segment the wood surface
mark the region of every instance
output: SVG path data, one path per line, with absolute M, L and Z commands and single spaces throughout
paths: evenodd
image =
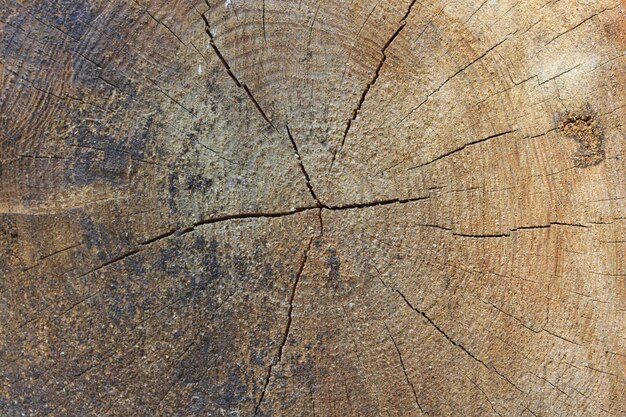
M 0 0 L 0 416 L 597 416 L 626 416 L 626 269 L 625 70 L 626 32 L 625 3 L 615 0 L 290 0 L 109 0 Z

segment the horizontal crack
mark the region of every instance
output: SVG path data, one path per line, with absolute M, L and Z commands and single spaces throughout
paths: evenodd
M 522 230 L 549 229 L 554 226 L 574 227 L 587 229 L 593 226 L 586 224 L 559 222 L 551 222 L 544 225 L 535 225 L 521 226 L 510 229 L 508 231 L 500 233 L 486 233 L 482 234 L 476 233 L 471 233 L 455 232 L 452 228 L 439 225 L 426 223 L 414 224 L 414 226 L 438 229 L 450 233 L 454 236 L 472 238 L 503 238 L 510 237 L 512 233 Z
M 163 233 L 140 243 L 143 246 L 151 244 L 159 240 L 167 238 L 174 235 L 179 236 L 194 232 L 196 227 L 209 224 L 214 224 L 237 219 L 244 220 L 250 219 L 273 218 L 277 218 L 289 216 L 313 210 L 339 211 L 370 208 L 400 204 L 406 204 L 430 199 L 429 196 L 404 199 L 396 199 L 378 200 L 362 203 L 355 203 L 343 205 L 329 205 L 323 204 L 318 201 L 318 205 L 301 207 L 287 211 L 265 212 L 253 212 L 225 215 L 197 221 L 190 226 L 176 228 Z M 555 226 L 562 226 L 584 228 L 591 228 L 591 226 L 583 224 L 559 222 L 552 222 L 546 225 L 522 226 L 511 229 L 507 232 L 494 234 L 472 234 L 452 231 L 452 229 L 434 224 L 417 224 L 417 226 L 434 228 L 449 232 L 456 236 L 474 238 L 497 238 L 510 237 L 511 233 L 521 230 L 546 229 Z
M 452 232 L 453 235 L 462 237 L 479 238 L 491 238 L 510 237 L 512 233 L 522 230 L 548 229 L 554 226 L 561 226 L 583 228 L 591 228 L 590 225 L 579 224 L 575 223 L 555 222 L 551 222 L 544 225 L 537 225 L 521 226 L 510 229 L 508 232 L 492 234 L 470 234 L 464 233 Z M 450 230 L 443 228 L 441 229 Z
M 403 204 L 415 202 L 429 199 L 429 196 L 425 196 L 423 197 L 419 197 L 403 199 L 397 199 L 377 200 L 369 202 L 361 203 L 355 203 L 343 205 L 329 206 L 322 206 L 322 208 L 329 210 L 347 210 L 361 208 L 369 208 L 378 206 L 382 206 L 396 204 Z
M 165 234 L 165 237 L 172 235 L 177 231 L 182 235 L 192 232 L 195 227 L 208 224 L 214 224 L 230 220 L 241 219 L 272 218 L 284 217 L 312 210 L 322 210 L 337 211 L 377 207 L 398 204 L 405 204 L 430 199 L 427 195 L 426 197 L 420 197 L 404 199 L 398 199 L 378 200 L 362 203 L 355 203 L 343 205 L 328 205 L 324 204 L 295 208 L 289 211 L 284 211 L 260 213 L 256 212 L 227 215 L 203 220 L 196 222 L 190 227 L 178 229 L 174 232 L 170 231 Z

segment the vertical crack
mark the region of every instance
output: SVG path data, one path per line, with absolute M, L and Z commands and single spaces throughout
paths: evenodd
M 266 26 L 266 4 L 265 0 L 263 0 L 262 5 L 262 29 L 264 41 L 265 45 L 267 45 Z
M 314 238 L 310 239 L 299 266 L 289 299 L 289 305 L 287 313 L 287 321 L 279 349 L 276 357 L 269 366 L 266 377 L 264 382 L 264 386 L 258 401 L 255 407 L 253 415 L 256 416 L 262 403 L 269 385 L 274 367 L 281 362 L 282 358 L 283 350 L 289 336 L 291 326 L 292 322 L 293 304 L 298 285 L 304 269 Z
M 392 335 L 386 323 L 383 323 L 386 329 L 388 334 L 392 341 L 398 355 L 401 366 L 403 370 L 406 381 L 408 383 L 412 390 L 415 402 L 419 410 L 424 414 L 428 415 L 423 409 L 420 404 L 418 400 L 417 394 L 415 388 L 413 384 L 409 378 L 404 362 L 402 355 L 395 340 Z
M 337 154 L 343 147 L 352 124 L 356 119 L 367 96 L 371 88 L 376 82 L 380 75 L 381 70 L 387 58 L 386 52 L 389 47 L 397 37 L 406 25 L 406 21 L 416 1 L 417 0 L 413 0 L 410 4 L 397 29 L 387 41 L 381 50 L 382 58 L 379 63 L 372 78 L 363 91 L 358 102 L 356 107 L 353 110 L 351 117 L 348 121 L 344 130 L 341 143 L 339 147 L 335 149 L 329 169 L 329 173 L 332 170 Z

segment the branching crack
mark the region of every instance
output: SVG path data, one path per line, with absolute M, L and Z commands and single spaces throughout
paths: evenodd
M 420 197 L 405 199 L 376 200 L 370 202 L 331 206 L 323 204 L 319 206 L 318 205 L 295 208 L 289 211 L 265 212 L 252 212 L 227 215 L 201 220 L 194 223 L 190 226 L 169 231 L 163 234 L 162 239 L 173 235 L 183 235 L 194 231 L 196 227 L 208 224 L 213 224 L 231 220 L 244 219 L 275 218 L 288 216 L 312 210 L 322 210 L 337 211 L 377 207 L 398 204 L 407 204 L 428 199 L 430 197 Z M 160 238 L 154 238 L 147 241 L 147 243 L 152 243 Z
M 142 247 L 150 245 L 158 241 L 174 236 L 180 236 L 194 231 L 196 226 L 218 223 L 231 220 L 240 219 L 274 218 L 288 216 L 311 210 L 319 210 L 323 208 L 330 210 L 345 210 L 355 208 L 361 208 L 407 202 L 413 200 L 389 200 L 369 203 L 335 207 L 327 206 L 322 207 L 318 206 L 297 208 L 293 210 L 285 212 L 251 213 L 244 213 L 231 215 L 227 215 L 199 221 L 190 226 L 171 229 L 139 243 L 137 247 L 121 254 L 84 273 L 81 277 L 93 273 L 113 264 L 121 261 L 143 250 Z
M 314 239 L 311 238 L 306 248 L 302 259 L 299 266 L 289 299 L 289 305 L 287 313 L 287 321 L 281 342 L 278 350 L 278 354 L 269 366 L 263 389 L 254 410 L 254 416 L 256 416 L 262 403 L 269 385 L 274 367 L 281 362 L 282 358 L 283 350 L 289 336 L 292 322 L 293 304 L 298 285 L 301 277 Z
M 483 395 L 486 398 L 487 402 L 491 408 L 498 416 L 503 417 L 495 408 L 492 401 L 490 399 L 485 392 L 476 382 L 471 379 L 468 378 L 468 379 Z
M 406 25 L 406 21 L 416 1 L 417 0 L 413 0 L 410 4 L 397 29 L 387 41 L 381 50 L 382 57 L 370 81 L 366 86 L 361 95 L 356 107 L 353 110 L 351 117 L 347 122 L 346 126 L 343 133 L 342 140 L 339 147 L 335 149 L 329 169 L 329 173 L 332 170 L 337 154 L 343 147 L 352 124 L 356 119 L 360 112 L 362 106 L 371 88 L 377 81 L 380 75 L 381 70 L 387 58 L 386 52 L 389 47 L 397 37 Z

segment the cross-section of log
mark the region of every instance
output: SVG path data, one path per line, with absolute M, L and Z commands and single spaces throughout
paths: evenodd
M 616 0 L 358 0 L 152 0 L 0 0 L 0 416 L 375 416 L 626 416 L 626 269 L 625 80 L 626 21 L 623 2 Z

